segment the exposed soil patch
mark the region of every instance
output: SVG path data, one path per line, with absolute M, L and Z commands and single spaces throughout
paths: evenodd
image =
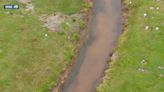
M 16 0 L 21 3 L 26 4 L 25 11 L 35 12 L 34 11 L 34 5 L 32 4 L 31 3 L 32 0 Z
M 48 28 L 50 31 L 55 32 L 59 31 L 66 30 L 69 32 L 72 32 L 80 29 L 80 21 L 82 18 L 82 14 L 81 14 L 65 15 L 60 13 L 56 13 L 54 14 L 49 16 L 45 15 L 43 15 L 39 17 L 42 22 L 43 20 L 44 24 L 43 26 Z
M 63 15 L 59 13 L 57 14 L 56 14 L 53 16 L 51 16 L 44 20 L 45 19 L 40 19 L 46 22 L 45 23 L 44 26 L 48 28 L 50 31 L 55 31 L 53 32 L 59 31 L 60 26 L 59 28 L 59 26 L 65 21 L 66 17 L 66 16 Z
M 16 0 L 19 2 L 26 4 L 31 2 L 33 0 Z
M 126 5 L 124 0 L 121 0 L 122 8 L 122 20 L 123 22 L 122 23 L 123 27 L 122 32 L 124 32 L 124 29 L 127 25 L 129 15 L 128 10 L 128 9 L 127 5 Z

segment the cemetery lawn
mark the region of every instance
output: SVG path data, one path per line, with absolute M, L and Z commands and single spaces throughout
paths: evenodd
M 32 2 L 35 6 L 35 13 L 33 14 L 26 12 L 22 9 L 26 5 L 16 2 L 15 0 L 9 1 L 11 0 L 0 0 L 0 6 L 7 4 L 20 4 L 20 10 L 5 10 L 1 7 L 0 10 L 0 92 L 49 92 L 55 85 L 61 73 L 66 67 L 66 66 L 71 60 L 75 53 L 76 44 L 80 34 L 79 31 L 74 32 L 68 40 L 67 30 L 58 32 L 50 32 L 47 28 L 43 27 L 43 23 L 39 20 L 38 16 L 42 14 L 52 14 L 57 11 L 61 13 L 68 14 L 78 13 L 83 7 L 83 0 L 33 0 Z
M 125 2 L 127 5 L 129 9 L 129 16 L 127 24 L 127 27 L 125 27 L 124 32 L 120 38 L 111 62 L 105 76 L 104 81 L 97 89 L 97 92 L 164 92 L 164 86 L 163 88 L 164 82 L 164 5 L 164 0 L 125 0 Z M 144 18 L 144 13 L 148 15 Z M 128 2 L 132 1 L 132 5 Z M 145 28 L 145 26 L 149 26 L 149 28 Z M 150 10 L 152 9 L 153 6 L 155 10 Z M 158 8 L 159 6 L 159 10 L 157 10 Z M 159 1 L 161 2 L 156 2 Z

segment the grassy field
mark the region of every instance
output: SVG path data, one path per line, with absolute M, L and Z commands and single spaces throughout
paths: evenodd
M 103 83 L 97 88 L 97 92 L 164 92 L 164 86 L 163 88 L 164 82 L 164 5 L 164 0 L 124 0 L 127 5 L 129 9 L 129 16 L 127 26 L 125 29 L 125 31 L 120 38 L 116 50 L 115 48 L 115 53 L 113 56 L 111 64 L 110 63 L 109 68 L 106 72 L 106 75 Z
M 73 0 L 36 0 L 32 1 L 36 4 L 33 5 L 37 6 L 38 10 L 37 8 L 38 12 L 43 13 L 50 13 L 54 11 L 58 11 L 64 13 L 69 13 L 67 14 L 75 13 L 79 11 L 83 5 L 84 4 L 82 4 L 84 0 L 75 0 L 77 1 Z
M 0 92 L 49 92 L 56 83 L 59 76 L 64 69 L 67 64 L 71 61 L 71 59 L 75 53 L 76 42 L 77 42 L 79 35 L 79 30 L 72 33 L 68 40 L 67 30 L 69 26 L 64 31 L 56 32 L 51 32 L 46 28 L 41 26 L 44 24 L 39 20 L 38 16 L 42 14 L 52 14 L 55 12 L 60 12 L 65 14 L 69 14 L 78 13 L 83 7 L 83 0 L 33 0 L 32 2 L 35 6 L 35 12 L 34 14 L 24 11 L 25 5 L 17 2 L 13 0 L 9 2 L 9 0 L 0 0 L 0 6 L 2 6 L 5 4 L 20 4 L 20 10 L 4 10 L 3 7 L 0 10 Z

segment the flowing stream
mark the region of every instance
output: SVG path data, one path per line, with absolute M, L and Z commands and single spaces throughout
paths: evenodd
M 110 60 L 110 55 L 116 45 L 118 38 L 121 33 L 122 26 L 121 15 L 121 0 L 93 0 L 93 8 L 91 17 L 88 23 L 88 28 L 89 32 L 87 40 L 85 42 L 84 46 L 81 48 L 79 56 L 78 55 L 77 60 L 73 67 L 73 69 L 65 84 L 63 89 L 62 92 L 95 92 L 96 90 L 96 88 L 101 81 L 101 80 L 104 75 L 104 71 L 108 65 L 108 61 Z

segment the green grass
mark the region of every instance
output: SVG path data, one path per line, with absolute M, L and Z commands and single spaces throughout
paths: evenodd
M 5 4 L 19 4 L 22 8 L 19 10 L 5 10 L 0 8 L 0 40 L 0 92 L 49 92 L 56 83 L 61 73 L 66 66 L 71 60 L 75 52 L 76 43 L 79 37 L 79 31 L 76 31 L 71 34 L 69 40 L 67 35 L 66 30 L 58 32 L 49 32 L 47 28 L 42 27 L 43 23 L 39 20 L 38 16 L 45 13 L 45 14 L 52 13 L 52 14 L 56 11 L 63 13 L 67 13 L 69 14 L 79 12 L 83 3 L 80 3 L 84 0 L 33 0 L 34 6 L 36 3 L 36 14 L 29 14 L 22 9 L 25 5 L 19 3 L 15 1 L 10 2 L 3 0 L 0 1 L 0 6 L 3 6 Z M 8 11 L 18 15 L 24 15 L 24 17 L 16 16 L 9 14 L 4 14 Z M 43 36 L 48 33 L 47 37 Z
M 159 1 L 161 2 L 157 2 L 157 0 L 125 0 L 126 3 L 129 9 L 129 15 L 128 25 L 125 29 L 125 31 L 120 38 L 116 49 L 115 50 L 117 58 L 113 59 L 112 60 L 111 65 L 110 63 L 109 68 L 106 72 L 106 75 L 103 83 L 97 88 L 97 92 L 164 92 L 164 69 L 160 69 L 159 67 L 164 67 L 164 25 L 164 5 L 163 7 L 164 1 L 162 0 Z M 143 64 L 140 62 L 144 59 L 145 59 L 147 63 L 148 64 Z M 149 14 L 146 18 L 142 16 L 145 13 Z M 151 6 L 155 7 L 155 10 L 150 10 Z M 147 30 L 144 29 L 145 26 L 149 26 L 149 29 Z M 159 31 L 155 30 L 156 27 L 159 27 Z M 160 9 L 156 11 L 156 7 L 160 7 Z M 144 69 L 144 71 L 140 71 L 139 69 Z M 129 4 L 130 1 L 132 1 L 132 4 Z
M 77 1 L 73 0 L 33 0 L 34 4 L 35 5 L 37 9 L 36 10 L 40 13 L 45 13 L 56 12 L 60 12 L 68 14 L 70 14 L 74 13 L 79 12 L 80 9 L 84 6 L 83 1 L 85 0 L 75 0 Z

